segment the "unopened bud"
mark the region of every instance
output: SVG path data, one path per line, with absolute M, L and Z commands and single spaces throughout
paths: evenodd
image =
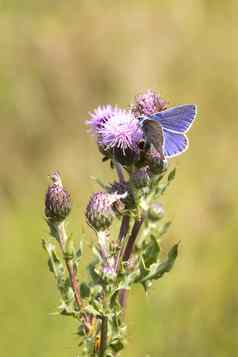
M 164 214 L 164 210 L 162 206 L 158 203 L 153 203 L 155 204 L 152 204 L 148 211 L 148 216 L 149 220 L 154 221 L 156 221 L 162 218 L 163 218 Z
M 141 94 L 135 97 L 135 104 L 132 108 L 132 112 L 136 117 L 145 116 L 151 115 L 161 111 L 167 108 L 167 101 L 161 98 L 160 95 L 150 90 L 148 90 L 143 94 Z
M 90 225 L 97 231 L 104 231 L 108 229 L 111 225 L 113 221 L 115 214 L 113 208 L 113 204 L 121 198 L 126 196 L 124 195 L 112 194 L 105 192 L 97 192 L 92 195 L 87 206 L 86 211 L 86 217 L 88 221 L 89 225 Z
M 120 201 L 115 202 L 114 206 L 116 210 L 119 213 L 125 209 L 130 209 L 134 207 L 135 206 L 135 202 L 131 188 L 128 182 L 118 182 L 116 181 L 110 185 L 108 189 L 108 192 L 112 194 L 117 194 L 122 195 L 122 199 L 121 197 Z
M 137 189 L 139 189 L 147 186 L 150 182 L 150 171 L 148 166 L 144 167 L 143 167 L 135 172 L 132 177 L 132 182 Z
M 67 217 L 70 212 L 72 204 L 71 203 L 70 195 L 63 187 L 60 175 L 58 172 L 54 172 L 51 177 L 53 184 L 48 187 L 45 198 L 45 213 L 46 217 L 52 221 L 56 222 L 60 222 L 62 221 Z

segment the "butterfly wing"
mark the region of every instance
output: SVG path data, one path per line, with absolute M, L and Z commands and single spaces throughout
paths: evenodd
M 160 153 L 161 159 L 164 159 L 163 146 L 164 140 L 163 131 L 159 122 L 147 118 L 143 120 L 142 127 L 146 140 L 148 143 L 153 145 L 155 149 Z
M 153 119 L 160 123 L 161 127 L 166 130 L 175 132 L 180 133 L 186 133 L 190 128 L 196 116 L 196 105 L 192 105 L 188 104 L 186 105 L 181 105 L 171 108 L 165 110 L 150 116 L 150 119 Z
M 178 155 L 182 153 L 188 149 L 189 143 L 188 139 L 186 135 L 182 133 L 178 133 L 163 129 L 164 142 L 163 147 L 163 151 L 166 158 L 170 158 Z

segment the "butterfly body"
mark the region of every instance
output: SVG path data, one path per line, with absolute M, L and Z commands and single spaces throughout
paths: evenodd
M 188 139 L 185 133 L 190 129 L 196 116 L 196 106 L 188 104 L 189 105 L 182 105 L 170 108 L 154 114 L 149 116 L 146 116 L 139 118 L 141 127 L 143 131 L 145 138 L 146 142 L 153 145 L 156 150 L 160 153 L 161 159 L 173 157 L 178 155 L 182 153 L 188 148 L 189 144 Z

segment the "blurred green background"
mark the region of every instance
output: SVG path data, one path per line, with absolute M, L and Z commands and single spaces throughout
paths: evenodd
M 83 233 L 85 246 L 88 247 L 93 238 L 84 221 L 84 211 L 89 195 L 99 187 L 89 177 L 95 175 L 106 181 L 114 177 L 106 163 L 102 164 L 93 138 L 88 134 L 85 124 L 89 112 L 97 105 L 111 103 L 127 107 L 137 93 L 149 88 L 158 90 L 172 105 L 197 102 L 199 110 L 198 119 L 189 135 L 191 145 L 186 154 L 171 161 L 170 165 L 178 167 L 177 178 L 168 191 L 164 200 L 168 216 L 174 222 L 166 238 L 165 248 L 174 241 L 181 240 L 179 257 L 173 271 L 154 286 L 147 298 L 139 286 L 130 294 L 128 315 L 129 333 L 129 344 L 123 356 L 225 357 L 238 355 L 238 286 L 237 282 L 238 236 L 238 199 L 236 154 L 238 149 L 237 133 L 238 57 L 237 1 L 194 0 L 190 1 L 104 1 L 0 0 L 0 118 L 1 122 L 0 141 L 1 164 L 0 169 L 1 228 L 0 245 L 0 280 L 1 284 L 0 305 L 1 332 L 0 337 L 0 355 L 10 357 L 20 356 L 49 357 L 76 356 L 77 346 L 76 325 L 70 319 L 49 315 L 56 310 L 58 298 L 53 279 L 47 269 L 47 257 L 41 246 L 41 239 L 47 236 L 47 228 L 43 218 L 43 201 L 48 182 L 47 175 L 56 168 L 63 174 L 65 185 L 72 192 L 74 207 L 68 227 L 77 240 Z

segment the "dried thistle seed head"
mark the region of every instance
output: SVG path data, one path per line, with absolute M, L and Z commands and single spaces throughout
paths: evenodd
M 168 102 L 160 97 L 160 95 L 156 93 L 151 90 L 148 90 L 144 93 L 136 96 L 135 99 L 135 104 L 132 108 L 132 111 L 136 118 L 137 117 L 151 115 L 155 113 L 159 112 L 167 108 Z
M 150 174 L 149 166 L 145 166 L 137 170 L 132 176 L 132 182 L 137 189 L 138 189 L 148 186 L 150 182 L 151 172 Z
M 91 226 L 97 231 L 104 231 L 108 229 L 111 225 L 115 216 L 113 208 L 114 203 L 124 197 L 125 195 L 116 194 L 112 194 L 105 192 L 97 192 L 92 195 L 87 206 L 85 215 L 90 226 Z
M 156 221 L 162 218 L 163 218 L 164 214 L 164 210 L 162 206 L 158 203 L 153 203 L 155 204 L 152 204 L 148 211 L 148 219 L 152 221 Z
M 51 176 L 51 178 L 53 182 L 53 184 L 48 187 L 45 198 L 45 213 L 46 217 L 52 221 L 58 222 L 62 221 L 67 217 L 70 212 L 72 205 L 70 197 L 70 194 L 64 189 L 59 172 L 55 171 Z

